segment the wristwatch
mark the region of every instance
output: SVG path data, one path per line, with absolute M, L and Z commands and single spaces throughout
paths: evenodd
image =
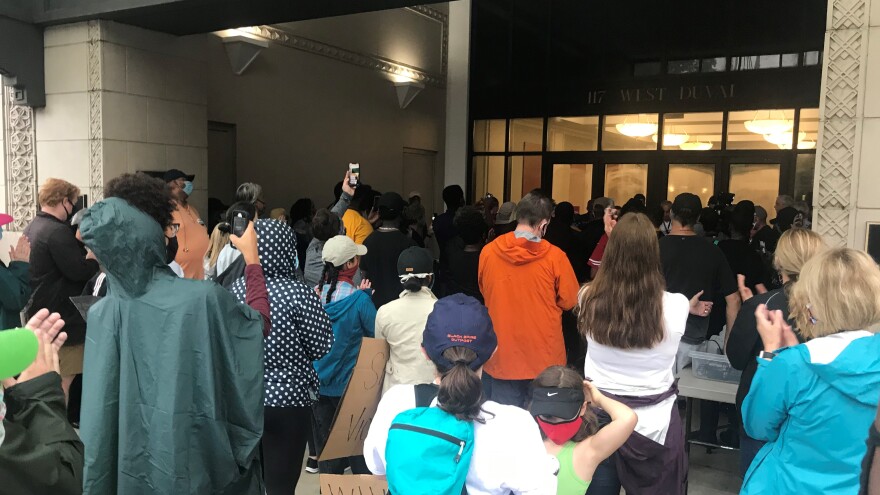
M 762 350 L 759 354 L 758 357 L 762 359 L 765 359 L 769 361 L 776 357 L 777 354 L 774 352 L 770 352 Z

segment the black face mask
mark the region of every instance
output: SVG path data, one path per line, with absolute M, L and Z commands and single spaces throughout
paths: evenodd
M 179 245 L 176 237 L 166 238 L 168 239 L 166 246 L 166 264 L 169 264 L 175 260 L 178 251 Z

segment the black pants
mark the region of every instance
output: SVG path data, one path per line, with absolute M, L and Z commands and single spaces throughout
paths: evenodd
M 320 456 L 327 442 L 335 413 L 341 400 L 340 397 L 321 396 L 317 402 L 312 405 L 314 437 L 317 454 Z M 361 455 L 327 461 L 319 461 L 319 471 L 323 474 L 343 474 L 346 466 L 350 466 L 353 474 L 371 474 L 365 463 L 364 457 Z
M 265 487 L 268 495 L 289 495 L 295 492 L 300 475 L 303 456 L 310 427 L 310 408 L 305 406 L 299 407 L 273 407 L 265 406 L 264 411 L 264 431 L 262 442 Z

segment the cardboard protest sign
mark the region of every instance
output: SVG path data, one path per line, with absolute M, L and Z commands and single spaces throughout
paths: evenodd
M 351 456 L 363 455 L 363 445 L 379 403 L 383 386 L 385 368 L 389 354 L 388 343 L 383 339 L 363 338 L 360 350 L 354 370 L 336 413 L 327 442 L 320 456 L 321 461 Z
M 383 477 L 371 475 L 339 475 L 321 474 L 319 478 L 321 495 L 386 495 L 389 493 L 387 480 Z

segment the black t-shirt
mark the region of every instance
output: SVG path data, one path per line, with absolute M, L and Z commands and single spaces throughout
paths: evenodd
M 737 292 L 737 282 L 722 251 L 708 239 L 696 236 L 668 235 L 659 240 L 662 267 L 666 282 L 668 292 L 683 294 L 689 299 L 699 292 L 704 291 L 700 299 L 704 301 L 713 301 L 718 296 L 723 297 Z M 689 314 L 684 335 L 682 341 L 689 344 L 698 344 L 705 340 L 709 324 L 709 318 Z
M 483 297 L 480 291 L 478 281 L 478 274 L 480 251 L 465 251 L 461 245 L 454 243 L 449 243 L 447 250 L 449 263 L 448 270 L 448 282 L 446 288 L 446 296 L 450 295 L 460 293 L 473 297 L 483 303 Z
M 398 230 L 388 232 L 377 230 L 368 236 L 364 243 L 368 250 L 367 254 L 361 259 L 361 268 L 365 273 L 364 277 L 371 281 L 373 290 L 373 301 L 377 308 L 391 301 L 398 299 L 402 289 L 397 269 L 397 262 L 401 252 L 408 248 L 416 245 L 415 241 Z
M 767 253 L 774 253 L 780 236 L 780 234 L 776 230 L 769 226 L 765 225 L 755 233 L 752 238 L 751 245 L 754 250 L 760 252 L 762 250 Z
M 746 276 L 745 285 L 756 293 L 755 286 L 760 283 L 764 283 L 765 277 L 763 270 L 763 264 L 760 255 L 744 240 L 727 239 L 716 243 L 724 254 L 734 275 L 741 274 Z

